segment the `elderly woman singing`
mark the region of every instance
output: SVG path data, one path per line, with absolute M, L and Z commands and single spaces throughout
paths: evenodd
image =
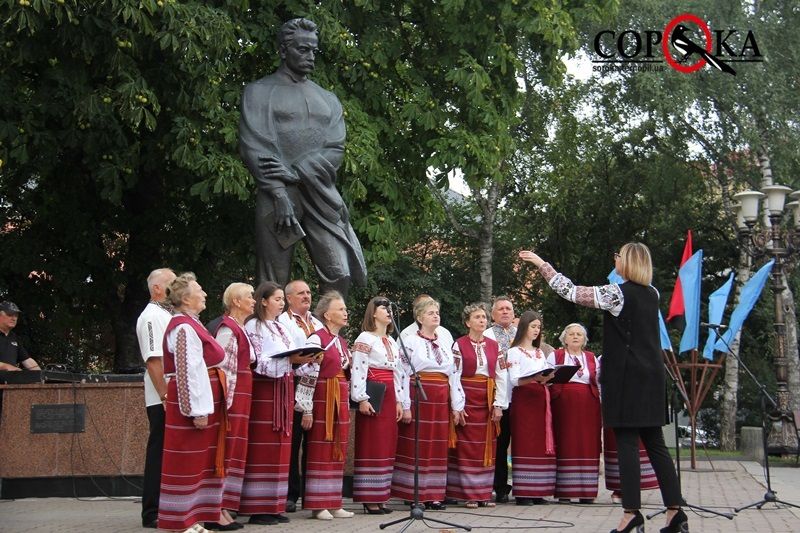
M 198 316 L 205 308 L 206 295 L 192 273 L 185 273 L 175 278 L 167 288 L 167 297 L 176 312 L 166 328 L 164 336 L 164 373 L 168 380 L 165 408 L 165 433 L 158 526 L 162 529 L 201 533 L 207 531 L 199 522 L 224 530 L 239 529 L 238 525 L 222 513 L 222 504 L 226 427 L 225 394 L 225 375 L 220 367 L 224 359 L 224 351 L 200 322 Z
M 312 516 L 317 519 L 350 518 L 354 513 L 342 509 L 342 482 L 349 434 L 350 418 L 348 397 L 349 385 L 346 373 L 350 370 L 351 358 L 347 342 L 339 333 L 348 324 L 348 313 L 346 305 L 340 293 L 332 291 L 321 296 L 314 313 L 322 320 L 323 326 L 306 339 L 306 346 L 319 347 L 323 352 L 319 359 L 300 368 L 298 372 L 301 376 L 296 392 L 296 409 L 302 412 L 302 429 L 307 432 L 304 459 L 307 467 L 304 485 L 303 508 L 312 510 Z

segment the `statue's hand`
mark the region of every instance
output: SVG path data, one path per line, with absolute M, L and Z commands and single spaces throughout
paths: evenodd
M 291 229 L 295 226 L 300 226 L 295 216 L 292 202 L 284 190 L 275 194 L 274 199 L 276 231 L 280 231 L 285 228 L 287 229 Z
M 298 183 L 300 179 L 296 174 L 279 160 L 273 156 L 259 156 L 259 167 L 265 180 L 279 180 L 285 183 L 290 184 Z

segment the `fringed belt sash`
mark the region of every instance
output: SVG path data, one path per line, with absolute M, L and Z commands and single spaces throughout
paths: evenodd
M 346 380 L 345 372 L 341 371 L 335 376 L 330 378 L 326 378 L 325 428 L 325 441 L 334 443 L 332 454 L 332 459 L 336 461 L 342 461 L 344 458 L 338 430 L 340 405 L 341 405 L 340 383 Z
M 484 466 L 493 466 L 495 458 L 492 452 L 492 445 L 500 431 L 499 422 L 494 422 L 491 420 L 494 407 L 495 391 L 495 379 L 481 375 L 476 375 L 471 377 L 466 377 L 462 376 L 461 380 L 464 382 L 479 383 L 485 383 L 487 388 L 487 406 L 489 414 L 487 420 L 486 437 L 484 449 Z
M 291 435 L 291 431 L 293 422 L 293 405 L 292 390 L 294 381 L 292 374 L 288 373 L 283 376 L 276 378 L 266 378 L 274 381 L 273 400 L 273 431 L 283 433 L 287 436 Z
M 217 367 L 207 369 L 209 376 L 217 376 L 221 385 L 220 421 L 217 438 L 217 444 L 215 460 L 215 476 L 221 478 L 225 477 L 225 469 L 224 465 L 226 436 L 230 429 L 228 417 L 226 395 L 227 397 L 227 385 L 226 376 L 223 370 Z
M 545 451 L 546 455 L 552 456 L 555 455 L 554 435 L 553 435 L 551 406 L 550 397 L 550 391 L 548 386 L 536 384 L 543 387 L 545 395 Z

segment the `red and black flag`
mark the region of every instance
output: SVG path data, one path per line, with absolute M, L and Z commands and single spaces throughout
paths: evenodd
M 676 277 L 676 280 L 670 302 L 668 314 L 666 321 L 675 326 L 680 327 L 679 322 L 672 322 L 678 319 L 683 319 L 685 312 L 683 296 L 680 277 Z M 680 264 L 681 267 L 692 257 L 692 237 L 691 230 L 688 230 L 685 244 Z

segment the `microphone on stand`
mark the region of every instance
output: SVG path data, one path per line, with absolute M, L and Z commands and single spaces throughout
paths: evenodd
M 714 329 L 727 329 L 728 327 L 727 325 L 723 324 L 708 323 L 704 322 L 700 322 L 700 326 L 709 328 Z

